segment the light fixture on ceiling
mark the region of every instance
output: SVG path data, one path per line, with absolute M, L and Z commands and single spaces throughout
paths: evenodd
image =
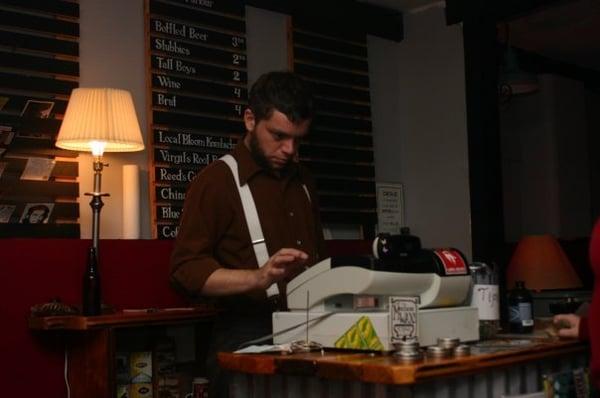
M 519 67 L 517 56 L 514 49 L 510 46 L 508 46 L 504 54 L 504 61 L 500 73 L 499 82 L 501 90 L 504 88 L 510 91 L 509 95 L 517 95 L 533 93 L 539 90 L 539 83 L 536 75 L 532 73 L 525 71 Z
M 510 41 L 509 24 L 505 23 L 505 39 L 502 63 L 499 68 L 498 85 L 498 91 L 501 102 L 508 102 L 514 95 L 522 95 L 534 93 L 539 90 L 539 82 L 536 74 L 525 71 L 520 67 L 518 57 L 516 51 L 511 45 Z

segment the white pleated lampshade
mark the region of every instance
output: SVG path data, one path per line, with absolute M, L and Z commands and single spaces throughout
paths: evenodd
M 76 88 L 72 92 L 56 142 L 59 148 L 78 151 L 92 151 L 92 145 L 99 143 L 104 150 L 100 152 L 130 152 L 144 150 L 144 145 L 131 94 L 125 90 L 109 88 Z

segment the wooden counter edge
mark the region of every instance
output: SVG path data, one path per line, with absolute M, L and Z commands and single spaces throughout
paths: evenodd
M 369 354 L 357 352 L 350 352 L 328 351 L 323 354 L 317 351 L 306 353 L 298 353 L 294 354 L 280 353 L 246 354 L 239 354 L 228 352 L 222 352 L 218 353 L 218 362 L 221 367 L 234 371 L 255 374 L 292 374 L 315 375 L 321 363 L 325 361 L 335 361 L 338 363 L 345 363 L 346 360 L 354 360 L 369 357 Z
M 28 320 L 29 328 L 33 330 L 85 330 L 109 327 L 129 327 L 145 325 L 151 325 L 170 324 L 180 322 L 186 322 L 207 319 L 217 314 L 218 311 L 211 307 L 185 307 L 181 308 L 148 310 L 139 310 L 128 312 L 120 312 L 95 316 L 68 315 L 64 316 L 51 316 L 39 317 L 31 316 Z
M 227 352 L 218 352 L 218 363 L 220 367 L 237 372 L 256 374 L 271 375 L 276 373 L 275 361 L 280 355 L 274 355 L 262 354 L 258 355 L 250 354 L 238 354 Z
M 572 340 L 574 341 L 556 341 L 544 343 L 533 347 L 525 347 L 496 353 L 473 355 L 457 358 L 433 360 L 429 359 L 415 364 L 390 363 L 394 361 L 388 357 L 375 360 L 365 361 L 361 364 L 360 381 L 364 382 L 396 385 L 420 383 L 437 378 L 474 374 L 484 369 L 508 367 L 524 361 L 531 361 L 561 356 L 585 351 L 589 349 L 587 344 Z M 336 375 L 338 370 L 334 364 L 333 369 L 322 369 L 321 373 Z
M 473 374 L 482 369 L 507 367 L 523 361 L 537 360 L 582 352 L 588 349 L 587 344 L 574 341 L 551 341 L 532 347 L 525 347 L 503 352 L 468 356 L 461 358 L 430 360 L 412 364 L 398 361 L 389 356 L 374 356 L 363 353 L 349 353 L 345 355 L 336 355 L 329 353 L 325 356 L 300 354 L 281 355 L 277 354 L 247 354 L 219 353 L 219 365 L 227 369 L 236 372 L 267 375 L 280 374 L 295 374 L 312 375 L 327 379 L 342 379 L 373 383 L 402 385 L 422 382 L 440 377 Z

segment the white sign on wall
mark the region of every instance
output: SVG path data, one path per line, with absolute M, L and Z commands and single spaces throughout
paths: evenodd
M 402 184 L 392 183 L 376 183 L 377 199 L 378 233 L 384 233 L 399 234 L 401 228 L 404 224 L 404 210 L 403 189 Z

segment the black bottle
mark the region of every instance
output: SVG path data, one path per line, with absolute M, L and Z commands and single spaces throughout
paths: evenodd
M 87 266 L 83 277 L 82 300 L 82 314 L 86 316 L 101 315 L 101 292 L 100 277 L 98 267 L 98 259 L 96 249 L 92 247 L 89 250 Z
M 509 292 L 508 299 L 509 321 L 509 330 L 513 333 L 532 333 L 534 325 L 533 314 L 533 302 L 531 294 L 525 287 L 525 283 L 522 281 L 515 281 L 516 288 Z

